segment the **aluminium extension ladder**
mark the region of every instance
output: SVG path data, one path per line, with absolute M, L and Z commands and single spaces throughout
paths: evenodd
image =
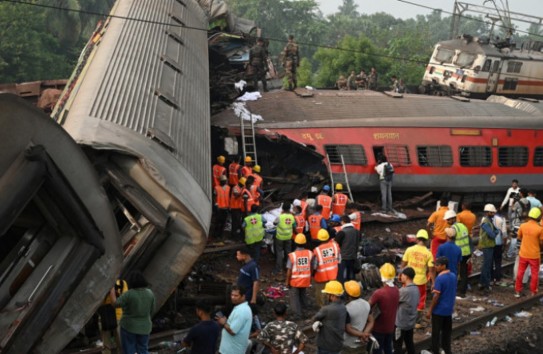
M 244 157 L 250 156 L 254 162 L 254 166 L 258 164 L 258 160 L 257 156 L 255 135 L 254 122 L 252 118 L 252 113 L 249 121 L 245 121 L 240 114 L 240 122 L 241 138 L 242 146 Z

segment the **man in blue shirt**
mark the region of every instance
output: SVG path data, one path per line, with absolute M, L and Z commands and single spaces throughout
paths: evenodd
M 452 315 L 454 310 L 457 282 L 457 276 L 448 270 L 448 259 L 445 257 L 438 257 L 434 263 L 436 270 L 439 274 L 436 278 L 434 285 L 432 302 L 427 317 L 432 321 L 432 353 L 440 353 L 440 346 L 446 354 L 451 354 Z
M 442 257 L 446 257 L 449 262 L 449 271 L 457 275 L 459 266 L 462 260 L 462 253 L 461 248 L 457 246 L 455 242 L 456 238 L 456 230 L 451 227 L 445 229 L 447 236 L 447 242 L 439 246 L 437 251 L 436 258 Z
M 219 354 L 236 354 L 245 353 L 249 343 L 249 337 L 252 320 L 252 312 L 244 296 L 245 289 L 238 286 L 233 286 L 231 292 L 231 303 L 235 306 L 229 317 L 219 316 L 216 319 L 219 325 L 223 326 L 219 350 Z
M 201 300 L 196 303 L 196 313 L 201 321 L 193 327 L 190 330 L 188 334 L 183 340 L 183 346 L 187 347 L 191 347 L 191 353 L 208 354 L 216 354 L 216 345 L 220 332 L 220 328 L 217 322 L 211 319 L 210 315 L 211 313 L 211 305 L 208 303 Z
M 244 293 L 245 299 L 252 304 L 256 304 L 257 295 L 260 288 L 259 275 L 259 269 L 257 264 L 253 258 L 252 260 L 250 248 L 244 247 L 237 251 L 236 256 L 237 260 L 244 263 L 240 270 L 239 277 L 238 275 L 237 285 L 242 287 L 246 289 Z
M 543 206 L 540 200 L 536 198 L 536 192 L 532 190 L 529 190 L 527 199 L 530 203 L 531 208 L 535 207 L 540 208 Z

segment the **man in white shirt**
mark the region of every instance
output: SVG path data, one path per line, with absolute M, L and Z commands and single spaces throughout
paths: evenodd
M 506 195 L 500 206 L 500 211 L 503 211 L 504 208 L 507 204 L 508 210 L 508 219 L 511 219 L 511 213 L 515 195 L 519 193 L 520 189 L 518 180 L 513 178 L 511 186 L 507 191 Z

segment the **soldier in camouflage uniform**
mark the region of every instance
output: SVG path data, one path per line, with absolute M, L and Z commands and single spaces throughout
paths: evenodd
M 285 73 L 288 80 L 289 88 L 287 89 L 292 90 L 297 87 L 297 79 L 296 75 L 297 71 L 297 68 L 300 64 L 299 58 L 298 45 L 294 41 L 294 35 L 289 35 L 287 44 L 283 50 L 281 54 L 283 65 L 285 69 Z
M 297 354 L 303 350 L 308 339 L 306 335 L 299 329 L 296 323 L 290 321 L 286 321 L 286 312 L 287 308 L 284 303 L 279 303 L 274 306 L 274 312 L 277 320 L 268 323 L 260 332 L 257 339 L 270 349 L 272 353 L 287 354 Z M 296 345 L 297 349 L 293 352 L 293 346 Z
M 264 45 L 264 40 L 258 37 L 256 45 L 251 48 L 250 53 L 249 63 L 252 68 L 253 76 L 252 74 L 255 90 L 259 89 L 258 88 L 258 81 L 262 81 L 262 84 L 264 92 L 268 92 L 267 85 L 266 76 L 267 68 L 266 70 L 267 60 L 267 51 Z

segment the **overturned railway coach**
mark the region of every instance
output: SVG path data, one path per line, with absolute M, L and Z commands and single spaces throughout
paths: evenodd
M 525 102 L 493 96 L 487 100 L 458 100 L 447 97 L 433 97 L 421 95 L 389 95 L 372 91 L 317 91 L 297 95 L 290 92 L 279 91 L 266 94 L 260 100 L 247 103 L 247 110 L 264 118 L 255 125 L 256 132 L 269 139 L 287 138 L 321 154 L 323 163 L 327 163 L 326 154 L 335 180 L 341 179 L 345 167 L 351 187 L 355 191 L 378 190 L 378 178 L 374 170 L 379 155 L 384 153 L 395 167 L 394 189 L 409 191 L 491 192 L 502 191 L 515 178 L 521 179 L 523 187 L 539 189 L 543 188 L 543 115 L 540 103 Z M 212 117 L 212 124 L 227 127 L 233 134 L 237 134 L 238 119 L 231 110 Z

